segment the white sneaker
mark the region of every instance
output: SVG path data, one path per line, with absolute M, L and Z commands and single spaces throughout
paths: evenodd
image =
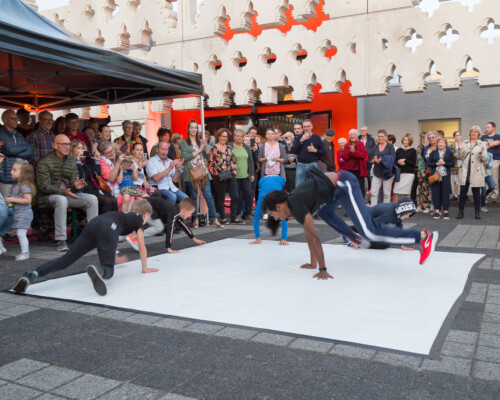
M 430 213 L 430 209 L 425 209 L 424 208 L 423 213 L 426 214 Z
M 482 207 L 481 210 L 481 212 L 486 213 L 488 213 L 488 209 L 486 207 Z
M 7 250 L 4 246 L 1 238 L 0 240 L 0 254 L 3 254 L 7 252 Z
M 422 212 L 422 208 L 420 206 L 416 208 L 416 212 Z
M 22 261 L 26 260 L 30 258 L 30 254 L 28 253 L 22 253 L 15 257 L 16 262 L 17 261 Z

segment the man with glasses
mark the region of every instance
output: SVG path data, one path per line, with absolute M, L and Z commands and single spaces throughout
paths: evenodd
M 18 117 L 14 111 L 10 110 L 5 110 L 2 115 L 2 119 L 4 126 L 0 130 L 0 153 L 5 155 L 5 159 L 0 166 L 0 193 L 4 196 L 11 196 L 11 189 L 16 180 L 11 177 L 11 172 L 13 164 L 19 159 L 27 160 L 31 158 L 33 154 L 33 149 L 26 141 L 21 133 L 17 131 L 18 121 Z
M 40 159 L 53 151 L 53 144 L 55 136 L 51 130 L 54 122 L 52 114 L 48 111 L 42 111 L 38 116 L 39 124 L 39 128 L 31 133 L 27 138 L 28 143 L 32 146 L 33 150 L 33 154 L 32 159 L 34 165 L 36 165 Z
M 80 179 L 77 166 L 74 158 L 69 156 L 70 146 L 70 140 L 65 134 L 60 134 L 55 137 L 53 146 L 55 150 L 39 160 L 37 171 L 37 183 L 39 191 L 38 196 L 38 206 L 54 208 L 55 239 L 57 242 L 56 251 L 67 251 L 68 247 L 66 243 L 67 237 L 67 207 L 86 209 L 87 223 L 98 215 L 98 201 L 95 195 L 80 192 L 87 184 L 84 179 Z
M 313 126 L 312 121 L 308 119 L 305 119 L 302 125 L 305 132 L 295 137 L 294 143 L 290 152 L 297 154 L 298 161 L 296 171 L 296 178 L 295 185 L 298 186 L 306 179 L 306 173 L 309 168 L 314 167 L 318 168 L 318 162 L 325 154 L 323 143 L 320 137 L 312 132 Z

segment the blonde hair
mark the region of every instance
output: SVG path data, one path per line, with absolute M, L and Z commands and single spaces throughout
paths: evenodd
M 76 140 L 71 141 L 70 146 L 70 154 L 73 158 L 74 156 L 74 152 L 76 148 L 79 144 L 83 145 L 84 151 L 88 151 L 87 146 L 83 141 L 75 139 Z
M 142 216 L 145 214 L 150 214 L 150 216 L 153 212 L 152 206 L 151 205 L 147 200 L 143 199 L 138 199 L 140 200 L 137 200 L 132 204 L 131 211 L 141 215 Z
M 482 133 L 482 132 L 480 127 L 476 125 L 474 125 L 474 127 L 473 125 L 469 131 L 469 136 L 472 131 L 477 131 L 479 135 L 480 137 Z
M 31 191 L 32 197 L 36 196 L 36 189 L 34 171 L 33 166 L 26 161 L 15 161 L 13 166 L 17 165 L 21 167 L 20 174 L 19 178 L 17 178 L 17 184 L 12 186 L 13 187 L 17 185 L 20 186 L 25 185 L 29 186 Z

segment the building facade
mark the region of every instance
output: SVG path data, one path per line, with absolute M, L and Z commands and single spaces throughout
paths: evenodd
M 330 127 L 345 137 L 350 128 L 366 123 L 372 132 L 384 127 L 398 136 L 407 131 L 417 133 L 426 120 L 460 119 L 464 130 L 472 123 L 481 125 L 497 117 L 500 97 L 500 11 L 497 0 L 372 0 L 356 1 L 334 0 L 149 0 L 70 0 L 68 6 L 42 12 L 48 18 L 97 46 L 102 46 L 169 67 L 202 73 L 203 78 L 207 124 L 212 130 L 220 126 L 241 127 L 257 124 L 260 129 L 274 125 L 286 131 L 294 121 L 310 115 L 318 133 Z M 175 132 L 184 133 L 189 119 L 199 120 L 200 98 L 191 98 L 93 108 L 76 111 L 84 117 L 110 114 L 115 125 L 126 119 L 140 120 L 146 127 L 147 136 L 153 140 L 158 125 L 171 125 Z M 480 103 L 482 113 L 474 112 Z

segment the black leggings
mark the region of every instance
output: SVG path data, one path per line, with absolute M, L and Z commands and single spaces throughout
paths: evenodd
M 353 171 L 348 171 L 350 172 L 354 175 L 355 175 L 358 180 L 362 194 L 365 195 L 365 186 L 364 182 L 365 178 L 360 176 L 360 171 L 358 170 L 351 170 Z
M 461 185 L 460 187 L 459 202 L 459 211 L 464 211 L 466 199 L 470 183 L 468 180 L 465 185 Z M 476 213 L 480 212 L 481 197 L 480 193 L 481 189 L 480 187 L 471 187 L 472 191 L 474 203 L 474 206 Z
M 67 252 L 64 256 L 47 262 L 36 268 L 37 274 L 41 277 L 49 273 L 62 270 L 67 268 L 87 253 L 97 247 L 101 267 L 103 270 L 103 278 L 108 279 L 112 277 L 114 272 L 115 258 L 118 240 L 119 232 L 116 225 L 113 220 L 105 217 L 96 217 L 87 224 L 83 232 Z
M 224 181 L 220 181 L 218 175 L 214 175 L 213 180 L 216 197 L 216 203 L 219 214 L 222 220 L 226 219 L 225 210 L 224 200 L 225 200 L 226 191 L 229 191 L 229 195 L 231 199 L 230 208 L 231 216 L 231 220 L 235 220 L 237 215 L 238 197 L 238 190 L 235 176 L 229 179 Z

